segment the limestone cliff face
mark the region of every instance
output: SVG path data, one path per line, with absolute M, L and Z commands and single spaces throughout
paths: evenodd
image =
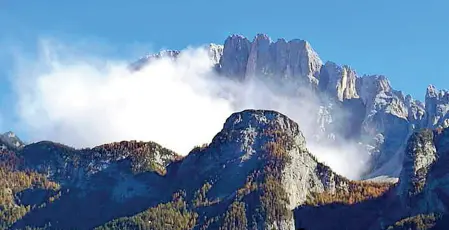
M 377 173 L 397 176 L 401 170 L 391 165 L 397 163 L 396 160 L 401 159 L 404 146 L 409 134 L 410 125 L 408 119 L 408 110 L 404 102 L 404 97 L 401 92 L 393 90 L 388 80 L 383 76 L 376 75 L 374 76 L 364 76 L 359 81 L 360 95 L 366 106 L 366 115 L 363 123 L 362 130 L 365 136 L 371 136 L 383 140 L 377 143 L 376 147 L 380 150 L 374 166 L 375 170 L 381 170 Z
M 347 100 L 345 99 L 359 98 L 356 87 L 357 73 L 348 66 L 341 67 L 336 64 L 332 62 L 327 62 L 322 68 L 320 72 L 319 82 L 319 86 L 321 90 L 332 96 L 334 96 L 340 101 Z
M 249 56 L 251 47 L 251 42 L 246 38 L 242 36 L 238 35 L 232 35 L 227 38 L 224 43 L 223 54 L 222 58 L 220 60 L 220 67 L 219 72 L 226 76 L 231 76 L 236 79 L 241 80 L 245 79 L 246 68 L 248 61 Z
M 304 83 L 310 83 L 316 86 L 318 83 L 318 76 L 322 63 L 318 56 L 308 42 L 296 39 L 287 42 L 286 40 L 280 39 L 274 42 L 266 35 L 258 34 L 251 43 L 247 38 L 237 35 L 230 36 L 225 42 L 222 60 L 220 63 L 221 67 L 221 73 L 232 78 L 242 80 L 254 77 L 267 78 L 273 80 L 283 81 L 287 80 Z

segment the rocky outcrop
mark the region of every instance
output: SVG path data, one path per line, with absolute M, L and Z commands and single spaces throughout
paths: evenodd
M 449 185 L 447 164 L 449 161 L 449 149 L 448 145 L 449 141 L 449 129 L 439 129 L 434 131 L 429 129 L 424 129 L 414 133 L 409 140 L 404 158 L 403 167 L 397 189 L 401 203 L 405 211 L 405 216 L 416 215 L 423 213 L 445 213 L 449 207 Z
M 3 134 L 0 134 L 0 148 L 2 149 L 6 149 L 17 150 L 23 148 L 25 145 L 25 143 L 16 136 L 16 134 L 10 131 Z
M 372 141 L 367 141 L 378 151 L 377 155 L 373 155 L 374 159 L 373 172 L 370 176 L 378 176 L 383 175 L 398 176 L 401 167 L 394 166 L 399 159 L 399 166 L 402 159 L 403 149 L 410 132 L 410 126 L 408 110 L 405 103 L 405 99 L 402 93 L 393 89 L 385 76 L 379 75 L 364 76 L 358 80 L 357 84 L 358 92 L 366 107 L 366 113 L 362 127 L 362 135 L 367 139 Z
M 420 160 L 423 168 L 427 169 L 427 177 L 425 181 L 425 185 L 423 191 L 424 195 L 419 202 L 419 206 L 422 210 L 427 212 L 446 213 L 449 208 L 449 171 L 447 167 L 449 160 L 449 128 L 442 129 L 440 128 L 433 132 L 434 138 L 434 145 L 436 149 L 436 154 L 432 157 L 433 149 L 427 151 L 425 160 Z
M 438 90 L 431 84 L 427 89 L 425 100 L 425 109 L 426 113 L 423 122 L 423 126 L 429 128 L 442 127 L 444 128 L 449 127 L 449 92 L 442 90 Z
M 422 127 L 421 123 L 424 118 L 425 113 L 425 106 L 422 102 L 418 100 L 414 100 L 409 94 L 405 98 L 405 105 L 408 109 L 408 119 L 414 128 Z
M 432 130 L 427 129 L 414 133 L 410 138 L 404 155 L 403 168 L 400 177 L 400 187 L 399 191 L 401 195 L 407 197 L 414 196 L 422 192 L 426 183 L 426 182 L 430 168 L 437 159 L 437 153 L 434 141 L 434 134 Z
M 319 86 L 320 90 L 325 92 L 329 95 L 337 98 L 337 100 L 341 101 L 355 98 L 359 98 L 356 87 L 357 73 L 348 66 L 341 67 L 336 64 L 332 62 L 327 62 L 322 68 L 320 72 L 319 82 Z

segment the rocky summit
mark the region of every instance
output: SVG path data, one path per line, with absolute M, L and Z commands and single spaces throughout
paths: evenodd
M 267 35 L 259 34 L 252 41 L 240 35 L 229 36 L 222 45 L 210 44 L 205 47 L 217 76 L 231 79 L 239 84 L 254 79 L 279 86 L 290 86 L 277 94 L 282 96 L 295 94 L 296 99 L 309 95 L 318 98 L 318 106 L 309 111 L 314 130 L 306 135 L 300 120 L 294 120 L 278 111 L 244 109 L 230 115 L 221 129 L 208 144 L 193 147 L 188 155 L 182 156 L 154 142 L 123 141 L 101 145 L 93 148 L 77 149 L 58 143 L 47 141 L 25 144 L 11 131 L 0 136 L 0 229 L 233 229 L 279 229 L 283 230 L 304 229 L 449 229 L 449 164 L 448 92 L 428 86 L 425 102 L 421 102 L 392 88 L 387 78 L 381 75 L 359 75 L 352 67 L 328 61 L 323 62 L 308 42 L 301 40 L 271 40 Z M 316 157 L 319 153 L 309 150 L 310 143 L 334 146 L 348 142 L 356 143 L 369 154 L 371 163 L 362 176 L 362 180 L 351 180 L 337 173 Z M 165 51 L 145 56 L 130 66 L 132 71 L 139 71 L 154 59 L 165 58 L 176 59 L 183 51 Z M 311 94 L 297 94 L 296 88 L 306 88 Z

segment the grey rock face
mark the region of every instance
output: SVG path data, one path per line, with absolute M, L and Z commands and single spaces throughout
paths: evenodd
M 319 88 L 323 91 L 332 96 L 336 96 L 339 101 L 347 100 L 345 99 L 359 98 L 356 88 L 356 84 L 357 76 L 356 72 L 349 67 L 345 66 L 341 67 L 332 62 L 327 62 L 322 68 L 320 73 L 319 82 Z
M 400 177 L 400 190 L 401 195 L 406 196 L 412 196 L 420 193 L 424 188 L 430 167 L 437 159 L 437 155 L 436 148 L 434 142 L 434 133 L 430 130 L 427 129 L 422 131 L 414 133 L 410 138 L 408 142 L 407 148 L 404 157 L 403 168 Z
M 376 177 L 381 175 L 398 176 L 401 169 L 402 156 L 406 141 L 414 128 L 413 124 L 419 124 L 418 120 L 422 115 L 422 108 L 409 96 L 405 98 L 402 92 L 394 90 L 385 76 L 379 75 L 372 76 L 363 76 L 357 80 L 357 90 L 366 107 L 366 113 L 362 127 L 362 134 L 368 142 L 373 148 L 375 154 L 373 154 L 374 160 L 373 168 L 374 172 L 370 176 Z
M 380 112 L 392 115 L 399 118 L 407 119 L 408 115 L 408 111 L 405 103 L 405 99 L 401 92 L 392 89 L 388 80 L 383 76 L 375 75 L 373 76 L 365 76 L 361 78 L 358 83 L 359 84 L 358 88 L 359 94 L 362 99 L 366 105 L 367 111 L 367 117 L 368 119 L 373 117 Z
M 245 78 L 246 67 L 248 60 L 251 47 L 251 42 L 246 38 L 242 36 L 238 35 L 232 35 L 225 40 L 224 45 L 223 51 L 223 55 L 220 61 L 220 67 L 219 72 L 226 76 L 231 76 L 236 79 L 241 80 Z
M 25 145 L 25 143 L 14 133 L 10 131 L 3 134 L 0 134 L 0 148 L 15 150 L 23 148 Z
M 449 209 L 449 171 L 447 167 L 449 160 L 449 128 L 444 129 L 438 129 L 433 132 L 434 136 L 434 143 L 436 150 L 436 155 L 432 157 L 432 151 L 428 151 L 425 161 L 421 159 L 421 165 L 428 170 L 426 181 L 423 193 L 426 195 L 420 200 L 419 206 L 423 211 L 440 212 L 447 212 Z
M 370 90 L 366 88 L 360 92 L 377 92 L 371 95 L 362 93 L 362 97 L 366 102 L 369 113 L 365 121 L 364 130 L 369 132 L 371 136 L 376 133 L 383 135 L 385 142 L 379 147 L 381 153 L 378 159 L 377 168 L 381 168 L 386 165 L 392 169 L 401 167 L 399 163 L 402 159 L 402 154 L 406 149 L 407 140 L 413 131 L 425 128 L 444 127 L 447 123 L 446 119 L 449 105 L 445 91 L 437 92 L 433 86 L 428 88 L 425 106 L 422 102 L 412 99 L 410 95 L 404 97 L 402 93 L 391 89 L 386 79 L 383 78 L 373 85 L 372 82 L 366 83 L 365 78 L 361 82 L 362 88 L 365 83 L 378 90 Z M 400 170 L 389 170 L 385 168 L 379 172 L 389 175 L 397 176 Z M 388 165 L 387 161 L 391 161 Z
M 437 90 L 434 86 L 430 85 L 427 89 L 425 101 L 425 108 L 426 112 L 424 120 L 424 127 L 432 128 L 437 127 L 444 127 L 444 128 L 449 126 L 449 92 L 442 90 Z
M 294 40 L 287 42 L 283 39 L 273 42 L 267 35 L 259 34 L 254 38 L 253 43 L 241 36 L 235 35 L 229 37 L 225 42 L 223 56 L 221 64 L 221 71 L 224 75 L 241 80 L 253 77 L 259 77 L 278 80 L 294 80 L 292 81 L 311 83 L 317 86 L 318 80 L 317 80 L 322 63 L 315 51 L 311 48 L 310 44 L 302 40 Z
M 412 99 L 410 95 L 407 95 L 405 99 L 405 104 L 408 109 L 408 119 L 413 126 L 414 127 L 422 127 L 421 123 L 424 118 L 426 112 L 425 109 L 425 105 L 420 101 Z
M 404 211 L 408 215 L 416 215 L 422 213 L 446 213 L 449 207 L 449 172 L 447 165 L 449 158 L 448 152 L 449 148 L 449 129 L 441 129 L 434 131 L 428 129 L 424 129 L 414 133 L 409 139 L 403 162 L 403 167 L 399 181 L 399 185 L 396 191 L 399 196 L 400 201 Z

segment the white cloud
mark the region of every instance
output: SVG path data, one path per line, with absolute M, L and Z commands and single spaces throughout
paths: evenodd
M 34 141 L 45 139 L 59 142 L 76 147 L 90 147 L 109 142 L 124 140 L 151 140 L 185 155 L 196 145 L 209 142 L 216 133 L 220 131 L 225 120 L 231 113 L 249 108 L 277 110 L 297 121 L 309 142 L 308 146 L 316 156 L 340 174 L 356 179 L 366 167 L 366 163 L 359 163 L 367 158 L 358 152 L 353 143 L 346 143 L 338 149 L 333 147 L 316 145 L 310 141 L 317 128 L 315 112 L 318 108 L 318 99 L 311 97 L 304 99 L 282 96 L 277 92 L 284 89 L 275 89 L 258 80 L 250 80 L 243 85 L 222 79 L 218 81 L 211 68 L 212 64 L 205 50 L 190 48 L 186 49 L 176 61 L 165 59 L 156 60 L 137 73 L 128 70 L 129 62 L 124 60 L 110 60 L 54 42 L 43 41 L 37 60 L 19 61 L 14 77 L 15 91 L 18 101 L 19 126 Z
M 226 101 L 211 97 L 208 89 L 205 84 L 208 77 L 212 74 L 207 55 L 201 50 L 186 50 L 175 64 L 166 58 L 156 61 L 139 72 L 129 72 L 128 63 L 117 60 L 102 61 L 91 55 L 73 57 L 60 47 L 54 51 L 52 43 L 43 43 L 41 55 L 34 65 L 20 66 L 16 91 L 19 101 L 20 126 L 35 140 L 47 139 L 78 147 L 92 146 L 108 142 L 133 139 L 142 140 L 152 140 L 185 154 L 196 144 L 207 142 L 221 129 L 223 122 L 232 111 Z

